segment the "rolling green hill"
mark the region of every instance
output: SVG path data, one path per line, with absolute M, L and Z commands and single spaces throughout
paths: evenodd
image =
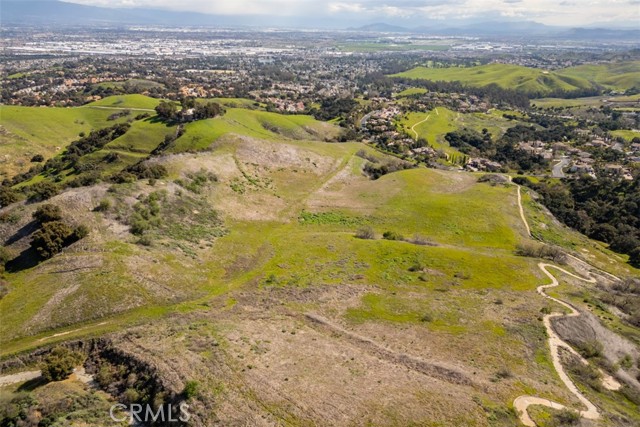
M 270 112 L 250 110 L 239 108 L 228 108 L 223 116 L 191 123 L 185 126 L 186 133 L 177 140 L 175 144 L 170 150 L 176 152 L 205 149 L 223 135 L 232 134 L 257 138 L 268 139 L 322 140 L 335 138 L 341 132 L 339 127 L 316 120 L 312 116 L 300 115 L 284 115 Z
M 537 266 L 541 259 L 518 255 L 519 244 L 533 244 L 524 217 L 535 235 L 617 275 L 639 275 L 623 258 L 555 221 L 530 193 L 509 182 L 480 182 L 481 174 L 422 168 L 407 169 L 372 180 L 362 173 L 367 162 L 385 163 L 397 160 L 358 142 L 327 143 L 341 128 L 307 117 L 230 107 L 223 116 L 185 124 L 185 133 L 161 156 L 152 157 L 148 163 L 166 167 L 167 176 L 66 189 L 45 202 L 16 203 L 1 209 L 0 235 L 4 257 L 11 260 L 0 281 L 0 357 L 73 340 L 107 335 L 118 354 L 135 355 L 155 369 L 153 375 L 168 381 L 179 396 L 187 383 L 196 384 L 198 393 L 188 400 L 200 425 L 251 425 L 269 420 L 285 425 L 417 425 L 513 427 L 518 421 L 513 399 L 524 394 L 544 396 L 575 408 L 579 404 L 567 390 L 552 363 L 542 314 L 563 309 L 535 291 L 549 280 Z M 69 226 L 87 225 L 89 234 L 50 259 L 33 264 L 12 262 L 26 254 L 37 225 L 32 220 L 34 211 L 45 203 L 59 206 Z M 152 117 L 133 121 L 127 133 L 80 159 L 84 162 L 119 154 L 102 172 L 113 172 L 144 157 L 176 129 Z M 411 128 L 434 144 L 441 143 L 443 134 L 460 126 L 488 130 L 497 135 L 510 124 L 498 111 L 465 115 L 440 107 L 432 112 L 407 115 L 397 125 Z M 586 312 L 593 311 L 607 330 L 640 341 L 640 333 L 593 299 L 594 289 L 559 275 L 562 284 L 553 294 Z M 639 421 L 632 394 L 589 387 L 591 377 L 578 377 L 578 386 L 604 413 L 602 427 L 614 427 L 612 420 Z M 73 385 L 78 374 L 68 381 L 0 387 L 0 404 L 15 397 L 51 395 L 58 388 L 57 403 Z M 75 114 L 113 113 L 95 106 L 74 109 L 42 109 L 46 119 L 63 110 L 62 121 L 73 120 Z M 103 107 L 153 105 L 148 98 L 105 99 Z M 550 420 L 552 413 L 541 407 L 531 413 L 536 421 Z M 100 378 L 111 376 L 108 364 L 102 366 Z M 85 421 L 91 415 L 76 412 L 74 420 Z M 584 275 L 576 263 L 564 267 Z M 124 378 L 133 383 L 148 376 Z
M 529 92 L 546 93 L 557 90 L 570 91 L 580 89 L 587 89 L 597 85 L 606 87 L 610 89 L 626 89 L 640 85 L 640 62 L 630 62 L 619 64 L 595 65 L 588 65 L 552 71 L 543 70 L 508 64 L 491 64 L 473 67 L 431 68 L 419 67 L 391 76 L 415 79 L 423 79 L 435 81 L 458 81 L 475 86 L 485 86 L 491 84 L 496 84 L 501 87 Z

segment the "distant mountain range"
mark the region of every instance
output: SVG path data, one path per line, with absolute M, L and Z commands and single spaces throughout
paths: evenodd
M 573 28 L 549 26 L 531 21 L 491 21 L 485 22 L 473 23 L 461 26 L 449 27 L 422 26 L 411 28 L 380 23 L 375 23 L 355 28 L 347 28 L 351 31 L 362 32 L 397 33 L 405 33 L 450 36 L 482 36 L 486 37 L 495 36 L 511 36 L 520 37 L 542 36 L 572 40 L 640 40 L 640 30 L 626 29 L 582 28 Z
M 75 4 L 52 0 L 1 0 L 0 5 L 0 14 L 3 25 L 9 24 L 16 25 L 35 25 L 50 24 L 70 26 L 72 25 L 83 26 L 99 24 L 137 24 L 160 25 L 182 25 L 205 26 L 222 24 L 216 16 L 189 12 L 176 12 L 161 10 L 126 8 L 107 8 Z
M 180 12 L 156 9 L 124 8 L 109 8 L 83 5 L 55 0 L 0 0 L 0 18 L 3 25 L 41 26 L 45 25 L 66 26 L 121 25 L 154 25 L 177 26 L 228 27 L 254 26 L 259 27 L 282 27 L 335 28 L 342 22 L 335 19 L 327 21 L 320 17 L 315 19 L 296 17 L 261 16 L 227 16 L 190 12 Z M 375 23 L 355 28 L 348 28 L 349 31 L 387 33 L 413 33 L 448 36 L 515 37 L 548 36 L 576 40 L 640 40 L 640 30 L 634 29 L 625 30 L 617 29 L 553 27 L 530 21 L 500 21 L 451 24 L 447 26 L 438 21 L 430 21 L 422 26 L 412 28 L 384 23 Z

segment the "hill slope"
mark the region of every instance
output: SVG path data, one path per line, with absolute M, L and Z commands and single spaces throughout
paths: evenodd
M 593 66 L 584 66 L 553 71 L 549 71 L 508 64 L 493 64 L 464 68 L 433 68 L 419 67 L 391 76 L 413 79 L 422 79 L 436 81 L 459 81 L 474 86 L 485 86 L 493 83 L 505 88 L 537 93 L 547 93 L 558 90 L 567 91 L 592 88 L 598 85 L 613 89 L 627 89 L 640 84 L 640 62 L 628 62 L 630 63 Z
M 183 146 L 147 162 L 166 167 L 166 178 L 69 189 L 47 201 L 62 208 L 67 223 L 91 225 L 90 234 L 47 261 L 6 271 L 0 303 L 0 346 L 3 355 L 69 340 L 108 333 L 117 347 L 135 353 L 162 372 L 181 391 L 189 380 L 197 382 L 199 393 L 190 400 L 195 425 L 253 425 L 265 423 L 299 425 L 404 425 L 483 426 L 512 426 L 518 423 L 512 403 L 520 395 L 546 396 L 573 408 L 579 405 L 554 370 L 540 313 L 561 309 L 535 291 L 546 280 L 534 259 L 514 254 L 518 244 L 530 241 L 519 210 L 518 190 L 514 185 L 481 183 L 475 174 L 420 168 L 389 174 L 372 181 L 361 172 L 369 157 L 382 163 L 394 160 L 360 143 L 324 143 L 319 136 L 326 125 L 305 116 L 283 116 L 266 112 L 229 108 L 225 116 L 186 125 L 186 135 L 200 135 L 203 141 L 177 140 Z M 579 255 L 617 274 L 637 274 L 596 243 L 558 226 L 526 192 L 524 208 L 535 234 L 548 235 L 567 248 L 581 248 Z M 24 253 L 37 226 L 31 220 L 33 211 L 43 204 L 19 202 L 1 210 L 0 238 L 13 255 Z M 109 150 L 148 149 L 167 127 L 139 119 L 126 134 L 108 144 Z M 637 422 L 637 407 L 620 391 L 585 391 L 607 416 Z M 587 312 L 590 291 L 564 277 L 561 292 L 573 295 L 572 303 Z M 622 321 L 609 312 L 602 322 L 614 330 Z M 371 238 L 355 238 L 363 227 L 372 227 Z M 540 421 L 552 416 L 542 409 L 532 417 Z M 629 328 L 617 330 L 631 337 L 640 335 Z

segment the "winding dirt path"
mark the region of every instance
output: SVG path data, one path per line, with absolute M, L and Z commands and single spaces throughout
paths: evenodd
M 548 342 L 554 368 L 562 381 L 572 394 L 587 408 L 579 412 L 580 416 L 586 419 L 594 420 L 599 418 L 600 414 L 597 407 L 582 394 L 567 374 L 560 360 L 560 347 L 578 357 L 581 363 L 588 365 L 587 361 L 568 344 L 560 338 L 552 328 L 551 322 L 553 318 L 565 316 L 570 317 L 580 316 L 579 312 L 571 305 L 559 299 L 547 295 L 545 290 L 560 285 L 557 279 L 548 269 L 553 268 L 576 279 L 589 283 L 596 283 L 596 279 L 587 271 L 587 278 L 581 277 L 555 265 L 539 262 L 538 266 L 551 281 L 551 283 L 539 286 L 537 290 L 538 294 L 557 303 L 569 310 L 569 314 L 553 313 L 544 316 L 543 321 L 548 337 Z M 536 423 L 532 420 L 527 411 L 528 407 L 532 405 L 541 405 L 560 410 L 567 408 L 563 405 L 540 397 L 523 395 L 518 397 L 514 400 L 514 406 L 522 423 L 528 427 L 535 427 Z M 601 370 L 603 387 L 612 390 L 620 389 L 621 385 L 611 376 Z M 530 227 L 525 217 L 521 199 L 521 189 L 518 185 L 518 202 L 520 214 L 527 231 L 528 236 L 531 236 Z M 570 255 L 573 258 L 583 263 L 585 262 Z M 603 272 L 614 278 L 616 277 Z
M 431 114 L 428 114 L 426 118 L 421 121 L 416 123 L 412 126 L 410 130 L 415 134 L 415 139 L 418 140 L 419 136 L 419 134 L 415 131 L 415 127 L 425 122 L 430 118 Z M 439 115 L 438 109 L 436 107 L 434 110 L 437 116 L 438 115 Z
M 415 137 L 416 141 L 419 137 L 419 134 L 415 131 L 415 127 L 425 122 L 430 118 L 430 114 L 428 114 L 426 118 L 419 122 L 418 122 L 412 126 L 410 130 L 415 134 Z

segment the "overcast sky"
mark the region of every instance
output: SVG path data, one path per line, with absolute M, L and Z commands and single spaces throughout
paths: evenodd
M 581 26 L 596 23 L 640 23 L 640 0 L 441 0 L 356 0 L 352 1 L 344 0 L 327 1 L 317 0 L 65 0 L 76 3 L 113 7 L 136 7 L 157 8 L 217 14 L 236 15 L 264 15 L 308 18 L 312 17 L 335 18 L 341 21 L 352 18 L 357 21 L 384 22 L 415 24 L 423 20 L 511 19 L 516 20 L 530 20 L 550 25 L 569 26 Z

